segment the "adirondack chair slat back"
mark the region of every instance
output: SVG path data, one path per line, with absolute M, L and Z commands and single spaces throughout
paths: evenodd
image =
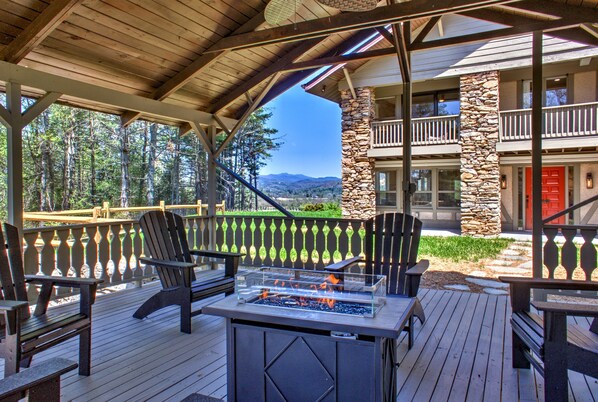
M 384 274 L 387 278 L 387 293 L 403 295 L 406 290 L 406 271 L 417 263 L 417 256 L 422 226 L 421 221 L 413 216 L 400 213 L 387 213 L 378 215 L 366 222 L 365 227 L 366 231 L 365 240 L 365 270 L 367 274 Z
M 144 214 L 140 219 L 140 225 L 143 232 L 146 248 L 152 258 L 162 260 L 185 262 L 194 262 L 189 252 L 186 233 L 183 220 L 179 215 L 166 211 L 151 211 Z M 182 285 L 183 279 L 179 271 L 156 267 L 160 280 L 164 288 L 178 287 Z M 195 280 L 194 273 L 191 280 Z
M 18 234 L 18 230 L 15 226 L 4 223 L 4 234 L 0 230 L 0 243 L 5 245 L 2 249 L 2 253 L 0 253 L 0 279 L 2 287 L 1 297 L 6 300 L 28 301 L 27 291 L 24 274 L 24 267 L 22 257 L 22 248 L 20 239 Z M 30 317 L 30 313 L 28 308 L 24 307 L 21 311 L 21 319 L 24 320 Z

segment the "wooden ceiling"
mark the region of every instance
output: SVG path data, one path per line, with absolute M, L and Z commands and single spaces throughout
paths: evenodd
M 566 26 L 560 33 L 570 39 L 597 44 L 598 0 L 421 0 L 388 5 L 385 1 L 379 2 L 377 10 L 361 13 L 343 13 L 312 0 L 302 1 L 292 18 L 276 27 L 263 21 L 267 0 L 1 0 L 0 5 L 0 60 L 96 86 L 238 120 L 254 100 L 263 104 L 303 80 L 327 61 L 336 64 L 342 62 L 340 56 L 374 33 L 376 27 L 410 20 L 413 31 L 442 13 L 454 12 L 514 26 L 514 30 L 550 29 Z M 65 93 L 59 100 L 65 103 L 121 115 L 125 124 L 140 118 L 156 119 L 127 109 Z M 23 82 L 25 94 L 38 97 L 44 92 Z M 184 120 L 164 118 L 157 120 L 172 124 L 185 124 Z M 387 41 L 377 45 L 379 51 L 393 48 Z M 261 93 L 267 86 L 272 88 L 268 94 Z M 425 47 L 426 42 L 408 46 Z M 269 80 L 278 72 L 276 83 Z

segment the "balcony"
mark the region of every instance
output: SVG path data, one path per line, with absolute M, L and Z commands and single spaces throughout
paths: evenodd
M 576 146 L 580 146 L 579 139 L 598 135 L 598 102 L 543 108 L 544 128 L 542 138 L 548 140 L 576 139 Z M 436 152 L 438 148 L 453 152 L 460 152 L 455 147 L 459 142 L 459 115 L 453 115 L 436 117 L 418 118 L 412 119 L 412 143 L 413 147 L 426 146 L 426 151 L 419 152 L 414 148 L 414 154 Z M 524 148 L 528 146 L 523 141 L 531 141 L 531 109 L 500 111 L 499 128 L 499 143 L 507 143 L 506 148 Z M 377 121 L 372 123 L 371 149 L 392 148 L 403 147 L 403 129 L 402 120 L 394 120 Z M 435 147 L 433 152 L 428 146 L 445 146 Z M 556 141 L 561 148 L 564 143 Z M 379 156 L 375 151 L 370 156 Z

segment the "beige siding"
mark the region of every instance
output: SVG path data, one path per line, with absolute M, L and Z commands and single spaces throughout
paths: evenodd
M 587 199 L 598 194 L 598 164 L 581 163 L 580 166 L 580 175 L 579 179 L 580 193 L 580 202 Z M 592 173 L 594 180 L 594 185 L 593 189 L 587 189 L 586 184 L 586 177 L 588 173 Z M 588 213 L 592 208 L 592 204 L 585 206 L 580 209 L 580 217 L 583 219 Z M 591 218 L 587 223 L 594 224 L 598 224 L 598 211 L 596 211 Z
M 590 71 L 588 72 L 583 72 L 574 74 L 573 79 L 573 93 L 574 103 L 582 103 L 595 102 L 597 99 L 596 89 L 597 85 L 596 80 L 596 71 Z
M 512 81 L 502 82 L 501 80 L 499 90 L 499 99 L 500 105 L 499 107 L 501 111 L 508 110 L 512 110 L 517 109 L 517 81 Z

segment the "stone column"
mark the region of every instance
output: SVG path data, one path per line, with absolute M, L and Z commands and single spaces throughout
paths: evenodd
M 501 231 L 501 211 L 499 159 L 496 148 L 498 140 L 499 104 L 499 71 L 494 71 L 465 75 L 460 77 L 460 110 L 461 164 L 461 234 L 479 237 L 497 236 Z
M 353 99 L 351 92 L 347 90 L 341 91 L 342 131 L 342 213 L 344 218 L 353 218 L 366 219 L 375 215 L 376 210 L 375 199 L 374 164 L 373 158 L 368 158 L 367 153 L 370 147 L 370 141 L 371 122 L 374 116 L 374 96 L 372 88 L 365 87 L 363 88 L 355 88 L 357 99 Z

